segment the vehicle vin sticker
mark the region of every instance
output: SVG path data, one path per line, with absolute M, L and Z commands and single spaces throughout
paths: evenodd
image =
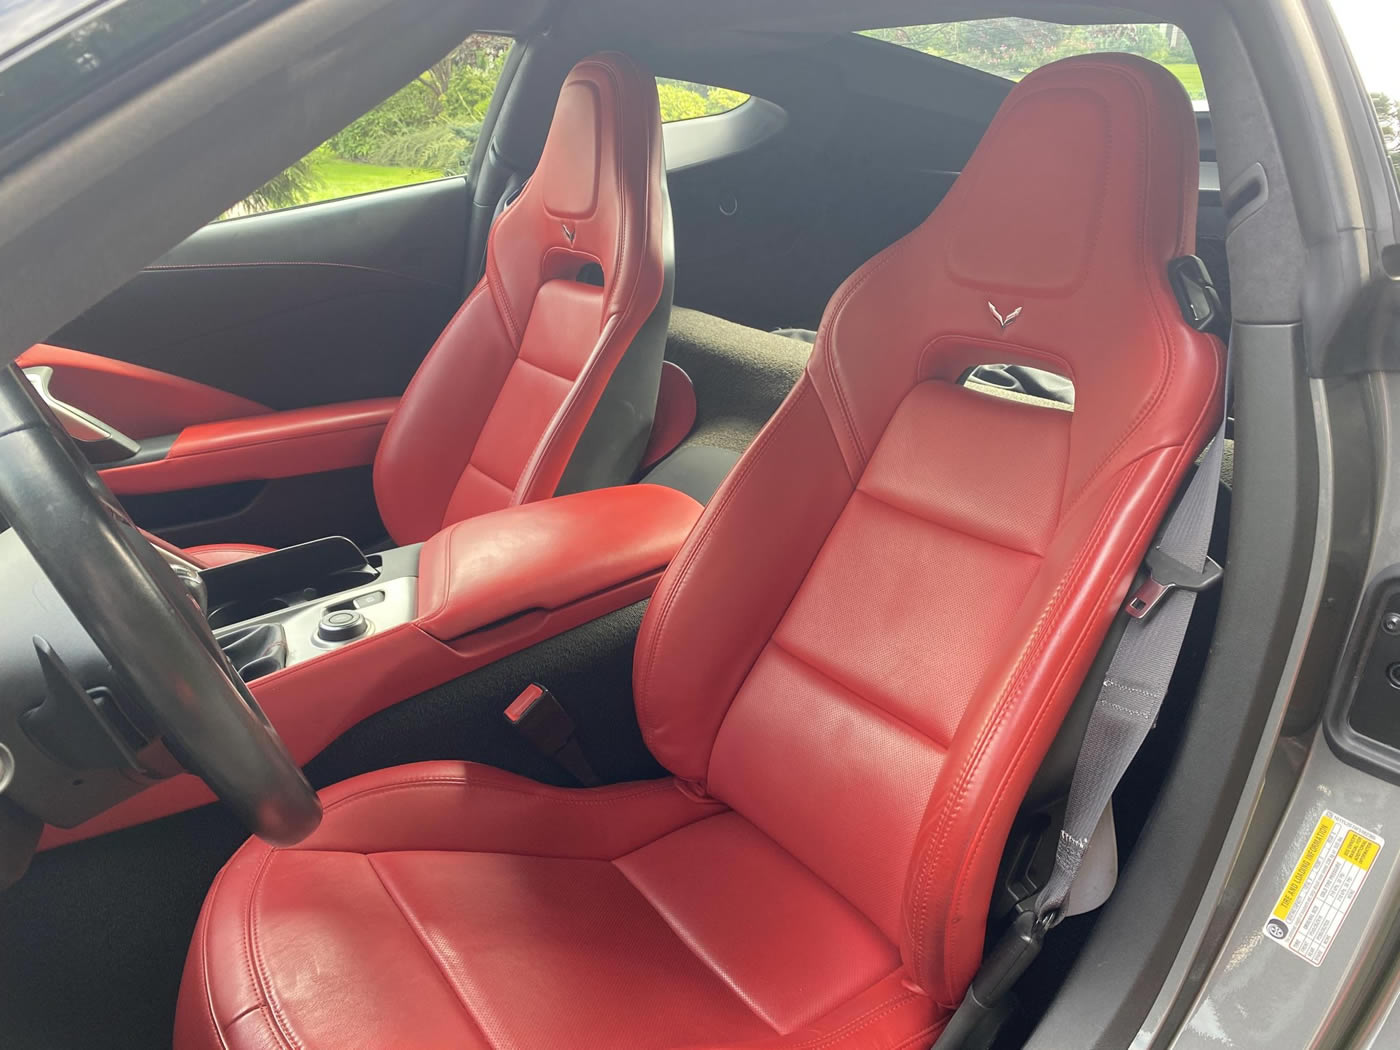
M 1264 926 L 1265 934 L 1314 966 L 1320 965 L 1338 932 L 1383 844 L 1383 839 L 1329 811 L 1324 811 L 1308 839 L 1276 904 Z

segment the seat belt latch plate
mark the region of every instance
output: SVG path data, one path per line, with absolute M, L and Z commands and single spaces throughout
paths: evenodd
M 1223 575 L 1223 568 L 1207 555 L 1202 570 L 1194 570 L 1166 554 L 1160 547 L 1154 546 L 1145 559 L 1148 575 L 1129 597 L 1123 609 L 1128 615 L 1139 620 L 1146 620 L 1171 592 L 1178 589 L 1199 593 L 1218 585 Z

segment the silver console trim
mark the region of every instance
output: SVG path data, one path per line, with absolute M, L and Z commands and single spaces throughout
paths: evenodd
M 279 624 L 285 631 L 288 649 L 286 667 L 300 664 L 362 641 L 381 631 L 412 622 L 417 615 L 417 577 L 400 577 L 374 582 L 220 628 L 215 638 L 261 624 Z M 324 642 L 317 637 L 317 628 L 322 617 L 328 612 L 352 603 L 358 598 L 382 591 L 383 601 L 358 608 L 369 623 L 368 631 L 358 637 L 344 642 Z

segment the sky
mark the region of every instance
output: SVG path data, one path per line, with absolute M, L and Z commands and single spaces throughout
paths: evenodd
M 1394 97 L 1400 97 L 1400 0 L 1331 0 L 1332 6 L 1342 27 L 1368 90 L 1384 92 Z

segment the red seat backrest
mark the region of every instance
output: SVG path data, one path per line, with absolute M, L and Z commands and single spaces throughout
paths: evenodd
M 1101 642 L 1175 489 L 1221 412 L 1222 345 L 1185 324 L 1166 279 L 1167 261 L 1193 250 L 1199 161 L 1194 117 L 1181 86 L 1161 66 L 1124 55 L 1070 58 L 1031 74 L 1013 90 L 947 198 L 921 226 L 852 275 L 829 303 L 806 374 L 718 492 L 656 591 L 639 637 L 633 678 L 640 722 L 653 753 L 677 775 L 732 806 L 856 905 L 900 946 L 912 979 L 939 1002 L 954 1006 L 979 962 L 991 888 L 1011 819 Z M 1073 412 L 1010 401 L 960 386 L 965 371 L 981 363 L 1016 363 L 1049 369 L 1074 380 Z
M 670 306 L 671 232 L 655 81 L 630 58 L 609 52 L 579 62 L 565 80 L 537 170 L 491 230 L 484 277 L 431 349 L 385 431 L 373 472 L 383 522 L 399 544 L 421 541 L 459 519 L 554 495 L 568 465 L 578 488 L 627 482 L 639 463 L 651 429 Z M 628 386 L 589 424 L 606 388 L 614 378 Z

